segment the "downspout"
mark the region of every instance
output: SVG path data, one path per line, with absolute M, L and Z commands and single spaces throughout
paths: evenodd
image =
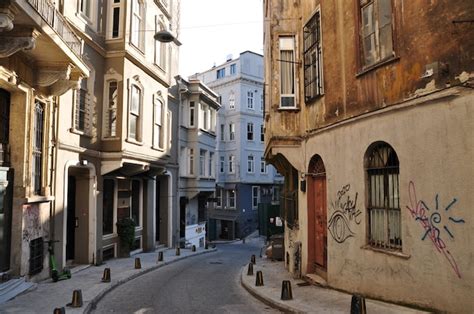
M 55 225 L 56 210 L 55 206 L 56 192 L 56 183 L 55 176 L 56 178 L 57 160 L 57 150 L 58 126 L 59 111 L 58 109 L 59 101 L 59 97 L 56 97 L 56 102 L 55 100 L 53 104 L 52 121 L 52 130 L 51 149 L 50 156 L 51 162 L 50 177 L 51 191 L 51 195 L 54 196 L 50 202 L 50 240 L 55 240 Z

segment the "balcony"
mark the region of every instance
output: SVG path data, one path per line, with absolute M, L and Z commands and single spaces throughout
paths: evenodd
M 49 0 L 4 0 L 0 5 L 0 58 L 15 58 L 17 54 L 24 54 L 35 66 L 35 74 L 30 83 L 47 95 L 59 95 L 78 84 L 80 78 L 88 76 L 89 70 L 82 58 L 82 40 L 74 32 L 64 17 Z

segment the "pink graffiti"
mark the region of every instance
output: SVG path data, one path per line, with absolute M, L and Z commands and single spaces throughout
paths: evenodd
M 451 266 L 458 277 L 461 278 L 461 275 L 455 259 L 447 248 L 446 243 L 442 240 L 441 236 L 440 231 L 434 224 L 439 222 L 431 216 L 431 219 L 427 217 L 425 205 L 422 200 L 418 201 L 416 194 L 416 189 L 414 184 L 411 180 L 409 183 L 409 194 L 410 206 L 406 206 L 415 220 L 419 221 L 421 225 L 426 232 L 422 239 L 423 241 L 427 235 L 428 236 L 438 251 L 439 253 L 443 254 Z

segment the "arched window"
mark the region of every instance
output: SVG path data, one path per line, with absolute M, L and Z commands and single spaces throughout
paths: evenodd
M 401 217 L 399 197 L 399 161 L 395 150 L 388 144 L 384 142 L 378 142 L 371 145 L 366 153 L 367 190 L 368 192 L 368 226 L 369 234 L 368 238 L 370 246 L 386 249 L 392 249 L 401 250 L 402 246 L 401 231 Z

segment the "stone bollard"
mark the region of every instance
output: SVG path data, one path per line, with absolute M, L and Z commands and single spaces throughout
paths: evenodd
M 72 302 L 67 304 L 67 306 L 76 308 L 81 307 L 82 307 L 83 303 L 82 295 L 82 291 L 79 289 L 73 291 Z
M 176 247 L 176 256 L 179 256 L 180 254 L 180 248 L 178 247 Z
M 353 295 L 351 301 L 351 306 L 350 313 L 353 314 L 365 314 L 367 313 L 366 308 L 365 298 L 363 296 L 359 295 Z
M 135 264 L 134 268 L 137 269 L 141 269 L 141 263 L 140 258 L 135 258 Z
M 158 257 L 157 262 L 159 262 L 163 261 L 163 252 L 161 251 L 159 252 L 158 253 Z
M 251 256 L 251 262 L 252 264 L 256 264 L 256 258 L 254 254 Z
M 252 276 L 254 275 L 253 270 L 253 264 L 251 263 L 250 262 L 248 266 L 248 270 L 247 274 L 248 276 Z

